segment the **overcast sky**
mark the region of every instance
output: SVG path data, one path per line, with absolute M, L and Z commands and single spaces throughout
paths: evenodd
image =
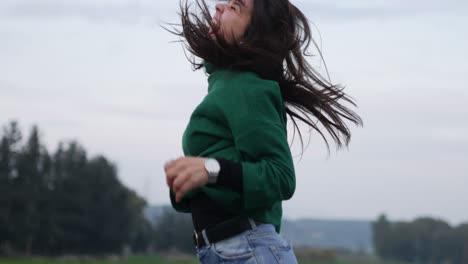
M 335 151 L 328 157 L 325 146 L 314 132 L 308 148 L 301 159 L 298 144 L 293 147 L 297 177 L 297 188 L 294 198 L 284 204 L 285 216 L 289 218 L 321 218 L 374 219 L 383 212 L 391 219 L 410 220 L 420 216 L 438 217 L 455 224 L 468 221 L 468 51 L 468 1 L 343 0 L 291 1 L 297 4 L 314 24 L 314 36 L 321 45 L 332 80 L 345 85 L 349 94 L 356 99 L 365 124 L 364 128 L 352 128 L 353 137 L 349 150 Z M 163 169 L 164 161 L 182 155 L 181 137 L 191 113 L 207 93 L 206 75 L 201 71 L 193 72 L 179 44 L 170 42 L 177 39 L 159 27 L 162 22 L 177 22 L 178 1 L 136 0 L 85 0 L 80 1 L 48 0 L 1 0 L 0 5 L 0 124 L 4 125 L 10 120 L 18 120 L 24 132 L 36 123 L 42 131 L 42 137 L 49 150 L 55 150 L 60 140 L 76 139 L 89 151 L 89 155 L 103 154 L 117 164 L 121 180 L 153 204 L 169 204 Z M 322 68 L 317 61 L 311 60 L 314 65 Z

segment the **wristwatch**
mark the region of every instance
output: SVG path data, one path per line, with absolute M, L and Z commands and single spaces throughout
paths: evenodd
M 205 158 L 204 161 L 205 161 L 204 166 L 208 173 L 208 183 L 216 183 L 219 173 L 220 169 L 220 165 L 218 161 L 216 159 L 210 158 Z

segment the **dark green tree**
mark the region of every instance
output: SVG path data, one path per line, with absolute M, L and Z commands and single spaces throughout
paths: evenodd
M 13 121 L 3 128 L 0 144 L 0 253 L 8 253 L 7 251 L 13 247 L 16 240 L 14 226 L 10 223 L 14 223 L 15 220 L 13 212 L 13 201 L 15 197 L 14 184 L 18 174 L 16 167 L 17 159 L 19 151 L 19 146 L 22 139 L 22 135 L 17 123 Z
M 51 250 L 55 253 L 80 253 L 81 246 L 85 243 L 84 238 L 87 230 L 91 224 L 86 220 L 88 207 L 93 205 L 89 202 L 85 202 L 88 199 L 87 188 L 80 179 L 85 173 L 85 169 L 87 162 L 87 158 L 85 150 L 76 142 L 72 142 L 68 144 L 61 143 L 53 157 L 53 161 L 51 179 L 50 209 L 48 221 L 51 225 L 48 243 Z
M 389 237 L 389 250 L 391 255 L 391 259 L 401 261 L 414 262 L 416 258 L 416 250 L 414 242 L 415 240 L 415 235 L 412 223 L 404 222 L 397 222 L 393 224 L 391 233 Z
M 88 185 L 88 202 L 94 203 L 90 211 L 90 220 L 93 224 L 89 238 L 91 240 L 86 243 L 90 247 L 86 251 L 91 251 L 94 249 L 99 249 L 103 252 L 119 251 L 125 244 L 129 246 L 138 232 L 138 225 L 142 223 L 142 213 L 143 209 L 146 204 L 135 192 L 129 190 L 122 185 L 118 179 L 115 166 L 109 162 L 103 157 L 98 157 L 89 161 L 85 175 L 82 180 L 83 184 Z
M 441 243 L 437 241 L 439 234 L 449 232 L 451 228 L 448 223 L 443 221 L 427 217 L 423 217 L 415 220 L 411 223 L 413 227 L 413 235 L 414 233 L 413 241 L 415 252 L 415 258 L 418 262 L 427 263 L 443 258 L 445 252 L 441 252 L 440 244 Z
M 381 214 L 376 221 L 372 223 L 374 248 L 375 252 L 380 256 L 384 258 L 391 258 L 391 253 L 389 249 L 388 243 L 390 242 L 389 237 L 391 234 L 391 223 L 387 219 L 386 214 Z
M 42 194 L 44 190 L 44 175 L 47 174 L 50 167 L 50 160 L 46 150 L 41 143 L 38 128 L 34 126 L 28 139 L 21 151 L 17 156 L 16 165 L 17 176 L 13 182 L 14 195 L 12 201 L 12 211 L 15 225 L 14 226 L 15 240 L 16 246 L 29 255 L 34 251 L 33 246 L 37 239 L 40 228 L 41 214 Z
M 468 223 L 464 223 L 456 227 L 454 233 L 456 244 L 455 242 L 456 246 L 454 252 L 452 256 L 452 263 L 468 263 Z
M 434 243 L 432 248 L 431 257 L 431 261 L 434 263 L 459 263 L 453 261 L 457 253 L 456 229 L 450 227 L 447 229 L 440 229 L 435 231 L 433 235 L 433 239 Z

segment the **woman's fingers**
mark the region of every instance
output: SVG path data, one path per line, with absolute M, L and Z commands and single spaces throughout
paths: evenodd
M 181 187 L 176 193 L 176 201 L 179 202 L 180 202 L 185 195 L 188 191 L 195 188 L 195 183 L 190 177 L 188 180 L 184 182 L 184 183 Z
M 179 174 L 174 180 L 172 185 L 172 189 L 177 193 L 182 186 L 188 181 L 189 181 L 191 177 L 191 173 L 188 171 L 184 171 L 180 173 Z
M 204 158 L 184 157 L 175 160 L 171 160 L 165 163 L 164 168 L 166 173 L 166 177 L 167 185 L 172 188 L 176 196 L 176 201 L 179 202 L 185 195 L 189 191 L 193 189 L 197 188 L 206 184 L 208 180 L 208 176 L 206 171 L 204 168 Z
M 182 184 L 177 186 L 177 191 L 175 188 L 174 190 L 176 194 L 176 200 L 177 202 L 177 197 L 179 197 L 179 201 L 184 197 L 187 192 L 193 189 L 206 185 L 208 177 L 207 177 L 203 171 L 198 170 L 194 170 L 187 173 L 190 176 L 186 177 L 186 179 L 184 175 L 184 180 L 181 180 Z
M 185 159 L 183 158 L 177 158 L 179 159 L 169 161 L 165 164 L 166 180 L 168 186 L 172 188 L 173 182 L 177 176 L 185 167 Z
M 164 170 L 167 171 L 171 166 L 174 162 L 176 160 L 168 160 L 164 165 Z

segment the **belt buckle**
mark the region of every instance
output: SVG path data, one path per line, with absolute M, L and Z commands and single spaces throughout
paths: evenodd
M 199 241 L 198 239 L 199 238 L 198 236 L 198 232 L 197 234 L 196 230 L 194 230 L 194 236 L 193 236 L 194 238 L 195 246 L 198 250 L 199 246 L 198 240 Z

